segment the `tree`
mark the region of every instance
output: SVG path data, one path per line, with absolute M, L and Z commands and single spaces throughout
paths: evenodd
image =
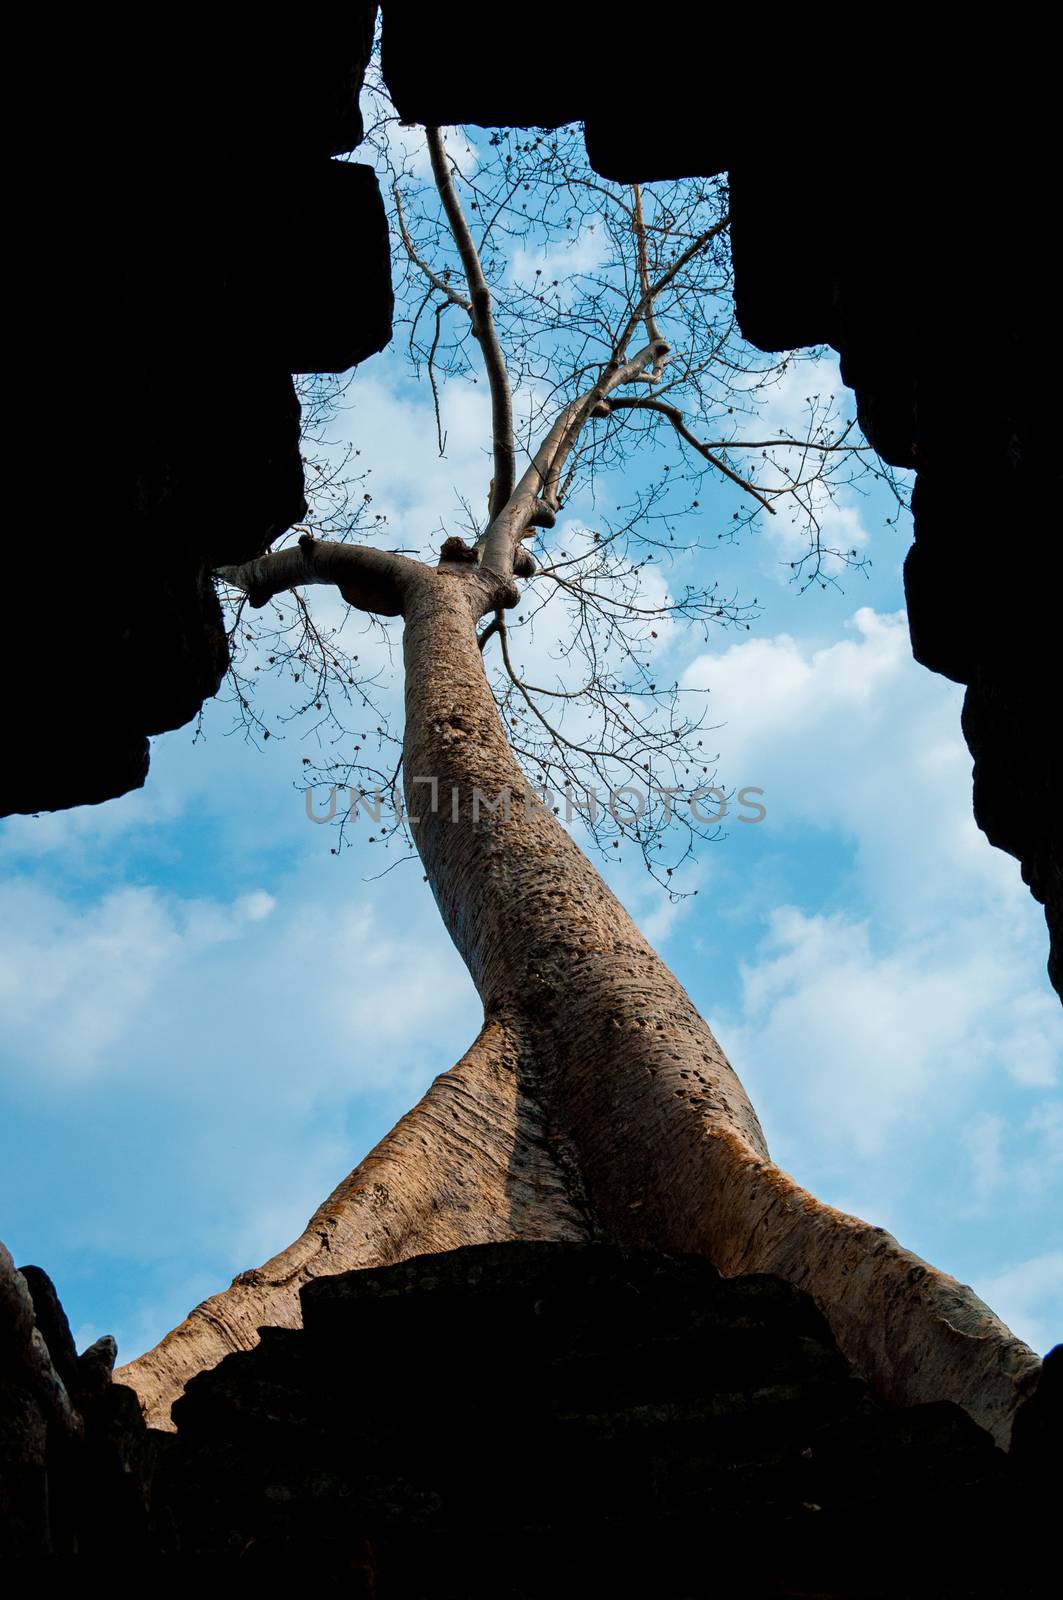
M 438 559 L 350 539 L 351 533 L 387 535 L 366 489 L 353 517 L 345 463 L 315 460 L 326 514 L 257 561 L 218 573 L 232 595 L 237 706 L 267 737 L 250 690 L 252 648 L 297 682 L 306 703 L 342 730 L 345 704 L 373 707 L 374 686 L 336 633 L 319 627 L 303 591 L 332 584 L 350 608 L 371 618 L 401 618 L 405 674 L 404 819 L 443 917 L 483 1000 L 484 1027 L 465 1055 L 330 1196 L 292 1246 L 209 1301 L 125 1372 L 159 1426 L 188 1376 L 256 1340 L 259 1325 L 298 1323 L 298 1288 L 313 1276 L 493 1239 L 595 1237 L 707 1254 L 723 1272 L 777 1272 L 814 1294 L 850 1359 L 895 1400 L 956 1399 L 1003 1438 L 1022 1380 L 1037 1360 L 969 1290 L 914 1257 L 881 1230 L 818 1202 L 772 1163 L 754 1110 L 706 1024 L 558 818 L 575 793 L 590 841 L 603 850 L 630 839 L 667 892 L 697 839 L 717 832 L 719 816 L 699 805 L 714 777 L 700 754 L 701 715 L 686 712 L 678 688 L 655 678 L 653 641 L 664 626 L 744 624 L 752 608 L 709 584 L 670 591 L 657 572 L 698 540 L 675 538 L 710 475 L 727 480 L 746 498 L 727 535 L 759 515 L 796 515 L 809 535 L 794 581 L 825 583 L 860 556 L 824 540 L 822 512 L 837 484 L 875 467 L 853 426 L 814 396 L 801 434 L 755 433 L 758 399 L 796 357 L 764 357 L 740 343 L 728 290 L 726 189 L 717 181 L 621 191 L 585 168 L 574 134 L 496 134 L 467 149 L 467 172 L 431 127 L 422 181 L 416 142 L 384 110 L 371 133 L 389 180 L 407 346 L 434 393 L 439 451 L 444 452 L 449 385 L 484 375 L 490 397 L 492 473 L 483 517 L 465 507 L 465 538 L 447 531 Z M 667 438 L 678 453 L 596 528 L 566 529 L 563 549 L 551 542 L 569 496 Z M 335 787 L 391 784 L 385 756 L 394 735 L 380 722 L 374 748 L 325 759 L 319 773 Z M 526 629 L 551 627 L 576 675 L 536 686 L 524 671 L 513 616 Z M 582 270 L 550 279 L 534 252 L 596 234 Z M 307 437 L 324 439 L 338 391 L 312 387 Z M 589 790 L 605 787 L 610 804 L 588 804 Z

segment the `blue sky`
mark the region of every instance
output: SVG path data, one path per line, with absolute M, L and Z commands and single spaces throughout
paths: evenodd
M 385 860 L 359 823 L 353 848 L 332 856 L 333 830 L 308 824 L 299 787 L 304 730 L 293 725 L 258 748 L 233 731 L 231 707 L 212 703 L 202 724 L 155 740 L 148 787 L 105 806 L 3 823 L 0 982 L 7 1019 L 0 1061 L 0 1231 L 19 1262 L 37 1261 L 55 1278 L 80 1343 L 113 1331 L 126 1361 L 160 1338 L 195 1302 L 291 1241 L 318 1202 L 473 1038 L 478 1002 L 414 863 L 377 878 Z M 869 572 L 799 596 L 789 581 L 787 530 L 762 527 L 712 565 L 761 601 L 753 629 L 704 641 L 679 630 L 662 643 L 662 664 L 687 685 L 709 688 L 721 780 L 764 788 L 767 819 L 704 848 L 688 882 L 699 894 L 673 906 L 624 850 L 606 869 L 614 886 L 711 1023 L 757 1106 L 775 1158 L 816 1194 L 887 1227 L 906 1245 L 974 1286 L 1022 1337 L 1044 1350 L 1063 1326 L 1061 1011 L 1044 975 L 1047 934 L 1013 860 L 991 849 L 970 817 L 970 760 L 959 731 L 960 688 L 917 667 L 910 658 L 899 570 L 911 529 L 884 525 L 886 499 L 848 497 L 839 513 L 872 562 Z M 390 350 L 356 374 L 349 421 L 398 544 L 417 544 L 450 515 L 457 490 L 483 498 L 486 396 L 457 388 L 446 396 L 448 459 L 438 460 L 430 401 Z M 783 421 L 812 376 L 800 365 L 772 403 Z M 705 529 L 730 515 L 725 493 L 705 497 Z M 814 373 L 817 389 L 838 382 L 829 358 Z M 339 602 L 315 590 L 323 616 Z

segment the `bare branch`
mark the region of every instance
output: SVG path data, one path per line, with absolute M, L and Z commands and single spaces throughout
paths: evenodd
M 515 475 L 515 454 L 511 389 L 505 359 L 494 321 L 490 293 L 475 244 L 457 196 L 440 128 L 430 126 L 426 131 L 433 173 L 442 204 L 465 271 L 471 299 L 472 330 L 481 348 L 491 393 L 494 473 L 489 500 L 489 513 L 493 517 L 505 506 L 512 492 Z
M 763 508 L 774 516 L 775 510 L 763 493 L 752 483 L 738 474 L 693 435 L 687 427 L 682 413 L 678 408 L 656 399 L 645 397 L 618 397 L 610 402 L 611 409 L 636 409 L 656 412 L 665 416 L 671 423 L 680 437 L 707 460 L 714 468 L 757 500 Z
M 649 344 L 628 362 L 607 366 L 595 386 L 562 410 L 506 504 L 487 529 L 482 540 L 482 565 L 505 577 L 511 572 L 515 549 L 533 526 L 549 525 L 549 519 L 560 509 L 561 499 L 558 488 L 562 470 L 589 418 L 608 415 L 607 398 L 615 388 L 637 380 L 668 348 Z
M 491 622 L 478 637 L 478 643 L 481 655 L 490 639 L 490 638 L 504 629 L 504 613 L 497 610 Z
M 400 189 L 397 182 L 391 185 L 396 207 L 396 216 L 402 241 L 409 258 L 425 276 L 433 287 L 445 296 L 450 302 L 459 307 L 472 317 L 473 311 L 471 302 L 460 294 L 442 277 L 433 271 L 416 250 L 408 231 L 402 206 Z
M 615 347 L 615 359 L 621 359 L 639 322 L 644 319 L 648 307 L 652 308 L 657 298 L 687 264 L 729 227 L 730 218 L 727 214 L 698 236 L 685 251 L 680 254 L 664 273 L 644 290 L 632 312 Z
M 635 184 L 633 188 L 633 229 L 636 239 L 639 276 L 643 302 L 643 317 L 648 343 L 663 343 L 663 336 L 656 320 L 649 276 L 645 223 L 643 218 L 641 185 Z
M 740 437 L 723 440 L 707 441 L 707 448 L 738 450 L 785 448 L 828 454 L 874 455 L 873 447 L 865 444 L 848 444 L 840 441 L 826 442 L 782 436 L 773 439 L 751 440 Z
M 368 547 L 318 540 L 305 533 L 295 545 L 263 556 L 245 564 L 217 569 L 216 577 L 247 595 L 251 608 L 262 608 L 275 596 L 289 590 L 313 584 L 335 585 L 350 606 L 381 616 L 396 616 L 402 613 L 403 591 L 410 576 L 422 569 L 420 564 L 402 556 Z
M 439 392 L 435 374 L 435 360 L 441 335 L 441 323 L 442 315 L 446 308 L 446 304 L 436 307 L 435 316 L 435 332 L 427 360 L 427 370 L 432 394 L 437 436 L 438 453 L 441 459 L 444 455 L 447 435 L 442 425 Z

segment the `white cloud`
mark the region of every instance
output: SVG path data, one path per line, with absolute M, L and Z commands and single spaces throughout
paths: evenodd
M 972 1198 L 975 1210 L 982 1210 L 999 1188 L 1004 1178 L 1002 1147 L 1006 1126 L 1005 1121 L 1000 1115 L 979 1112 L 968 1125 L 962 1136 L 968 1155 L 971 1171 Z
M 1055 1096 L 1035 1103 L 1019 1126 L 1013 1130 L 1013 1146 L 1007 1165 L 1008 1183 L 1032 1206 L 1042 1206 L 1055 1212 L 1058 1231 L 1059 1197 L 1063 1181 L 1063 1098 Z
M 321 1097 L 341 1097 L 349 1089 L 390 1086 L 417 1061 L 417 1048 L 470 1009 L 471 984 L 441 929 L 413 937 L 386 928 L 370 906 L 335 906 L 330 899 L 289 895 L 284 912 L 264 889 L 240 896 L 231 904 L 165 895 L 154 889 L 119 888 L 75 908 L 25 881 L 14 888 L 17 916 L 0 932 L 0 992 L 6 1009 L 8 1047 L 4 1078 L 19 1077 L 30 1062 L 38 1087 L 136 1079 L 149 1050 L 157 1066 L 177 1049 L 184 1059 L 176 1083 L 189 1102 L 238 1101 L 252 1078 L 290 1108 L 306 1114 Z M 311 1059 L 290 1073 L 283 1046 L 298 1060 L 307 1028 L 315 1039 Z M 332 888 L 343 882 L 337 867 Z
M 847 564 L 845 555 L 858 556 L 869 542 L 869 535 L 864 525 L 860 508 L 840 500 L 833 500 L 825 488 L 817 488 L 812 497 L 820 542 L 823 550 L 822 573 L 832 577 L 843 571 Z M 788 502 L 777 501 L 775 517 L 762 516 L 759 525 L 760 536 L 775 552 L 778 560 L 786 565 L 787 570 L 777 575 L 784 581 L 789 581 L 790 564 L 799 562 L 809 551 L 809 523 L 807 514 L 790 506 Z
M 382 546 L 427 551 L 438 548 L 446 534 L 458 531 L 459 497 L 464 497 L 478 516 L 485 511 L 491 472 L 490 447 L 490 400 L 486 380 L 475 386 L 463 381 L 440 385 L 442 424 L 446 434 L 444 458 L 439 455 L 434 412 L 426 380 L 422 390 L 389 382 L 385 374 L 369 368 L 358 371 L 350 392 L 350 428 L 365 461 L 372 469 L 366 488 L 373 496 L 373 511 L 386 514 L 388 523 Z
M 703 872 L 695 867 L 684 880 L 684 898 L 671 900 L 665 891 L 654 885 L 650 890 L 632 885 L 632 892 L 624 895 L 624 900 L 645 936 L 659 951 L 690 918 L 695 906 L 694 894 L 704 876 Z M 640 902 L 647 907 L 640 913 Z
M 535 287 L 537 273 L 542 281 L 542 287 L 549 288 L 556 284 L 563 292 L 573 277 L 592 272 L 604 264 L 610 252 L 608 235 L 600 219 L 591 219 L 568 241 L 559 242 L 549 248 L 541 244 L 537 249 L 519 245 L 510 256 L 508 275 L 509 282 L 530 289 Z
M 904 613 L 882 614 L 865 607 L 856 611 L 848 624 L 849 636 L 819 649 L 785 634 L 751 641 L 695 658 L 682 677 L 685 685 L 709 689 L 723 778 L 765 788 L 769 828 L 783 846 L 788 832 L 809 826 L 840 832 L 855 848 L 863 890 L 874 907 L 876 918 L 907 929 L 952 919 L 963 906 L 980 917 L 992 902 L 996 931 L 981 948 L 1030 935 L 1030 904 L 1015 861 L 990 848 L 971 816 L 970 759 L 958 727 L 962 688 L 927 673 L 912 660 Z
M 228 901 L 183 896 L 153 888 L 108 888 L 71 905 L 30 880 L 16 881 L 6 899 L 7 920 L 0 938 L 0 983 L 7 1023 L 0 1072 L 3 1103 L 32 1133 L 32 1161 L 15 1135 L 5 1174 L 7 1228 L 23 1259 L 38 1258 L 72 1288 L 71 1314 L 81 1322 L 106 1322 L 121 1338 L 125 1359 L 156 1340 L 202 1296 L 223 1287 L 233 1272 L 262 1261 L 299 1234 L 312 1210 L 439 1073 L 449 1068 L 474 1039 L 482 1015 L 468 976 L 437 919 L 419 873 L 395 877 L 379 909 L 361 901 L 358 851 L 331 859 L 316 830 L 295 830 L 306 843 L 275 892 L 253 887 Z M 124 1286 L 116 1312 L 84 1314 L 83 1259 Z
M 367 82 L 363 107 L 368 124 L 376 117 L 391 118 L 387 131 L 387 147 L 392 170 L 401 172 L 416 183 L 435 187 L 425 129 L 419 125 L 404 124 L 394 120 L 394 108 Z M 460 127 L 443 127 L 441 131 L 445 148 L 465 176 L 470 177 L 476 172 L 479 162 L 475 146 Z M 356 151 L 354 159 L 362 162 L 374 160 L 375 152 L 367 143 Z M 376 163 L 382 186 L 390 189 L 391 171 L 384 163 Z
M 276 907 L 276 902 L 273 897 L 264 891 L 257 891 L 241 897 L 236 903 L 236 909 L 239 914 L 248 921 L 257 922 L 262 920 L 272 914 Z
M 825 554 L 822 561 L 822 575 L 833 578 L 845 569 L 847 555 L 863 555 L 870 539 L 862 517 L 866 504 L 846 486 L 844 460 L 832 456 L 820 457 L 813 453 L 805 460 L 799 449 L 781 447 L 764 451 L 735 449 L 735 457 L 759 482 L 778 485 L 786 481 L 783 469 L 806 476 L 812 464 L 825 467 L 824 477 L 806 489 L 807 508 L 801 508 L 789 497 L 775 501 L 775 516 L 763 515 L 758 524 L 761 542 L 774 553 L 775 562 L 764 566 L 781 583 L 790 582 L 790 567 L 809 553 L 809 509 L 815 514 L 820 542 Z M 832 354 L 813 360 L 800 356 L 790 358 L 784 370 L 778 368 L 770 384 L 756 386 L 754 416 L 741 418 L 737 431 L 738 440 L 806 439 L 813 414 L 822 423 L 832 413 L 831 437 L 841 431 L 839 423 L 853 413 L 855 401 L 842 383 L 837 357 Z
M 742 1016 L 720 1023 L 724 1042 L 768 1120 L 778 1128 L 789 1152 L 799 1147 L 833 1161 L 884 1156 L 891 1145 L 935 1121 L 958 1130 L 961 1110 L 977 1105 L 979 1095 L 1027 1043 L 1028 1019 L 1017 1037 L 1011 1023 L 1011 1002 L 1032 987 L 1024 952 L 1002 951 L 966 938 L 953 945 L 932 935 L 878 947 L 868 923 L 844 914 L 810 916 L 794 907 L 773 912 L 769 932 L 752 961 L 743 965 Z M 984 1119 L 964 1135 L 974 1159 L 980 1190 L 992 1179 L 1002 1128 L 999 1118 Z M 1058 1055 L 1059 1026 L 1048 1000 L 1038 1019 L 1038 1045 L 1046 1061 Z
M 178 931 L 159 898 L 152 890 L 125 888 L 111 892 L 86 910 L 77 910 L 26 883 L 15 883 L 9 893 L 6 919 L 0 938 L 0 988 L 13 1067 L 32 1064 L 33 1073 L 69 1080 L 92 1078 L 132 1018 L 147 1007 L 160 980 L 171 969 L 181 940 Z
M 980 1280 L 973 1285 L 982 1299 L 993 1308 L 1008 1326 L 1034 1349 L 1043 1354 L 1063 1337 L 1063 1250 L 1053 1250 L 1010 1266 L 998 1273 Z
M 770 383 L 756 385 L 757 416 L 742 422 L 739 432 L 745 438 L 763 438 L 780 436 L 801 438 L 805 428 L 811 404 L 823 405 L 837 399 L 840 413 L 848 417 L 854 410 L 854 398 L 842 382 L 838 357 L 831 352 L 816 359 L 800 354 L 788 360 L 785 370 L 776 367 Z

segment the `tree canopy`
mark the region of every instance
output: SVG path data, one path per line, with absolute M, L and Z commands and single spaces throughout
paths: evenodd
M 357 404 L 357 381 L 316 375 L 302 384 L 309 515 L 271 553 L 271 579 L 251 595 L 231 590 L 235 700 L 248 730 L 270 737 L 255 694 L 256 674 L 275 672 L 291 690 L 291 707 L 315 728 L 315 755 L 302 758 L 303 781 L 347 791 L 349 799 L 395 792 L 400 742 L 386 703 L 386 679 L 361 664 L 349 627 L 323 625 L 306 596 L 287 590 L 282 578 L 308 579 L 295 542 L 309 537 L 418 558 L 468 560 L 521 584 L 519 602 L 486 621 L 480 640 L 495 699 L 529 784 L 602 850 L 635 842 L 654 878 L 673 894 L 680 892 L 676 871 L 702 839 L 717 838 L 732 795 L 716 774 L 705 690 L 681 687 L 661 654 L 677 629 L 749 628 L 759 599 L 726 586 L 712 571 L 712 551 L 780 517 L 801 535 L 789 572 L 797 586 L 828 585 L 866 558 L 833 538 L 827 515 L 841 492 L 885 477 L 899 499 L 903 492 L 863 439 L 851 410 L 832 394 L 808 393 L 799 428 L 774 428 L 764 414 L 786 374 L 817 359 L 817 350 L 765 355 L 743 340 L 734 312 L 725 177 L 625 187 L 602 179 L 587 163 L 581 130 L 427 130 L 402 126 L 378 79 L 371 93 L 367 135 L 388 203 L 396 269 L 396 340 L 433 399 L 438 454 L 446 458 L 450 413 L 463 387 L 477 386 L 491 398 L 482 499 L 440 506 L 436 546 L 417 547 L 374 506 L 370 466 L 353 443 L 339 444 L 345 407 Z M 400 806 L 376 837 L 389 843 L 404 832 Z M 275 564 L 286 547 L 294 568 Z

